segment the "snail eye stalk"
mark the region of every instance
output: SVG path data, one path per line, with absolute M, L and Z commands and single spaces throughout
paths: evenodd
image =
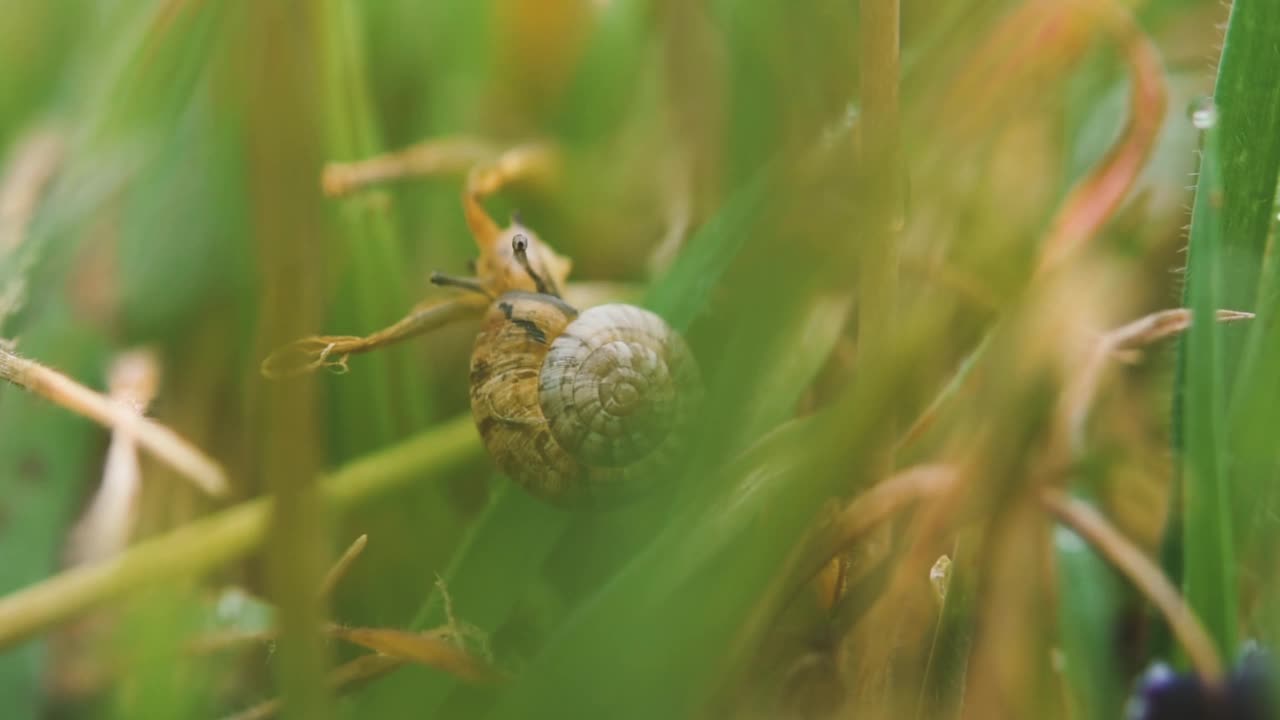
M 512 240 L 512 247 L 516 258 L 530 278 L 534 281 L 538 293 L 560 297 L 560 293 L 542 278 L 533 268 L 528 258 L 527 253 L 529 242 L 528 237 L 521 233 L 517 233 Z
M 429 279 L 432 284 L 443 287 L 454 287 L 469 291 L 478 293 L 486 296 L 492 298 L 492 294 L 476 280 L 469 278 L 461 278 L 444 274 L 437 272 L 432 272 Z

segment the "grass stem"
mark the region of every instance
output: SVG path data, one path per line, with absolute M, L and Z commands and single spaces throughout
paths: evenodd
M 115 432 L 134 437 L 137 443 L 184 477 L 189 479 L 210 496 L 224 496 L 228 487 L 227 476 L 219 464 L 168 427 L 141 415 L 128 405 L 90 389 L 66 376 L 39 363 L 19 356 L 8 349 L 0 347 L 0 378 L 29 391 L 77 414 L 90 419 Z
M 1073 498 L 1059 490 L 1047 488 L 1041 494 L 1041 503 L 1057 520 L 1077 533 L 1098 551 L 1142 592 L 1165 618 L 1198 674 L 1206 683 L 1219 684 L 1223 677 L 1223 663 L 1213 640 L 1174 586 L 1166 577 L 1157 564 L 1126 538 L 1097 511 L 1085 502 Z
M 76 567 L 0 599 L 0 649 L 6 648 L 51 628 L 94 607 L 151 586 L 197 576 L 251 552 L 263 541 L 271 513 L 270 499 L 262 498 L 241 504 L 140 543 L 101 564 Z M 444 473 L 478 456 L 481 448 L 469 415 L 444 423 L 401 443 L 356 460 L 325 477 L 320 484 L 326 506 L 339 510 L 429 475 Z

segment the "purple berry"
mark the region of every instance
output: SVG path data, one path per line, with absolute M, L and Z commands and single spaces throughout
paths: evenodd
M 1264 651 L 1252 646 L 1245 652 L 1220 689 L 1209 688 L 1193 673 L 1176 674 L 1167 664 L 1157 663 L 1146 672 L 1140 681 L 1138 691 L 1130 703 L 1128 715 L 1130 720 L 1272 720 L 1276 718 L 1269 657 Z

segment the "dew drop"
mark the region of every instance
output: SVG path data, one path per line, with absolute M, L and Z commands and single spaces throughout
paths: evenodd
M 951 577 L 952 560 L 945 554 L 940 556 L 932 567 L 929 574 L 929 580 L 939 603 L 945 602 L 945 600 Z
M 1215 126 L 1218 120 L 1218 110 L 1212 98 L 1207 96 L 1202 96 L 1192 101 L 1189 108 L 1189 116 L 1194 127 L 1201 130 L 1206 130 Z

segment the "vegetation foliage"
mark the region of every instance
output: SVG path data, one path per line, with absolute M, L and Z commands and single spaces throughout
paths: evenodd
M 0 378 L 0 594 L 0 705 L 9 717 L 667 717 L 1122 718 L 1153 664 L 1167 663 L 1211 703 L 1269 683 L 1241 655 L 1280 636 L 1278 447 L 1271 436 L 1280 424 L 1280 279 L 1273 244 L 1280 148 L 1280 3 L 1260 0 L 974 0 L 948 3 L 890 0 L 505 0 L 0 3 Z M 621 508 L 565 510 L 543 503 L 495 473 L 468 411 L 468 360 L 478 323 L 468 318 L 302 377 L 266 379 L 260 366 L 271 351 L 310 334 L 366 336 L 445 294 L 431 272 L 462 276 L 477 253 L 460 202 L 469 170 L 527 142 L 553 148 L 555 173 L 519 180 L 484 202 L 495 218 L 515 217 L 573 263 L 570 298 L 583 305 L 615 299 L 649 307 L 688 339 L 706 384 L 706 401 L 687 441 L 694 450 L 644 497 Z M 420 173 L 337 192 L 333 180 L 376 159 L 432 158 Z

